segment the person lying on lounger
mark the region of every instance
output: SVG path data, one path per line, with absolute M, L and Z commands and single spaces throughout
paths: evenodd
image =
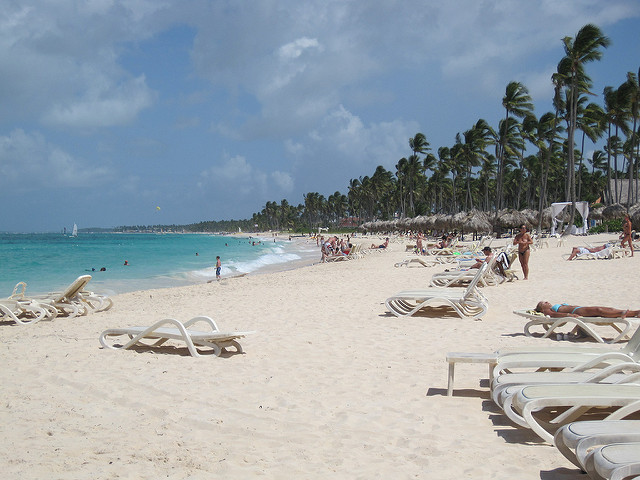
M 565 303 L 557 304 L 552 304 L 541 300 L 537 305 L 535 310 L 548 316 L 556 318 L 563 317 L 593 317 L 616 318 L 636 317 L 640 316 L 640 310 L 622 310 L 608 307 L 596 306 L 582 306 L 570 305 Z
M 384 243 L 379 245 L 372 244 L 370 248 L 371 249 L 384 249 L 388 247 L 389 243 L 389 239 L 387 236 Z
M 576 256 L 588 253 L 596 253 L 600 251 L 604 250 L 612 246 L 611 244 L 607 243 L 603 245 L 598 247 L 573 247 L 572 251 L 570 255 L 566 260 L 573 260 Z

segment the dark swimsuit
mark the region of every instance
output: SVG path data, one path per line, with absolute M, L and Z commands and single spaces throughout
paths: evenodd
M 527 244 L 527 247 L 522 251 L 517 252 L 521 255 L 523 255 L 529 250 L 529 246 Z

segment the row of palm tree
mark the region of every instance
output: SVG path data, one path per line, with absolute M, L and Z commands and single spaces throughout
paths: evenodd
M 620 202 L 624 194 L 618 184 L 618 179 L 629 179 L 626 195 L 628 204 L 638 203 L 638 159 L 640 155 L 639 128 L 640 74 L 629 72 L 619 88 L 606 87 L 602 95 L 603 105 L 588 101 L 593 97 L 592 82 L 586 71 L 586 64 L 601 59 L 609 41 L 596 25 L 584 25 L 575 36 L 563 38 L 564 54 L 551 80 L 554 86 L 553 111 L 535 116 L 532 100 L 525 85 L 514 81 L 507 84 L 502 103 L 505 113 L 495 129 L 481 118 L 467 130 L 456 135 L 453 146 L 439 148 L 433 152 L 425 134 L 419 133 L 409 139 L 409 155 L 398 160 L 393 172 L 379 165 L 371 175 L 349 180 L 347 196 L 336 192 L 327 198 L 316 192 L 304 194 L 304 203 L 294 207 L 285 200 L 267 203 L 261 212 L 254 214 L 253 221 L 263 228 L 314 229 L 319 226 L 337 225 L 345 216 L 356 217 L 362 222 L 378 219 L 407 218 L 436 213 L 454 213 L 478 209 L 484 211 L 499 211 L 507 207 L 518 210 L 529 208 L 541 212 L 554 201 L 572 201 L 570 216 L 573 222 L 576 200 L 596 201 L 600 197 L 605 205 Z M 602 149 L 596 149 L 590 158 L 584 158 L 587 141 L 594 147 L 602 141 Z

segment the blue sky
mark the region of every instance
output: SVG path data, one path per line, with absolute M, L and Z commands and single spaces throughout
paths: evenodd
M 207 220 L 248 218 L 268 201 L 303 203 L 303 193 L 315 191 L 327 196 L 337 191 L 347 194 L 350 179 L 372 174 L 379 164 L 392 171 L 400 158 L 411 154 L 407 140 L 418 132 L 425 134 L 433 149 L 454 144 L 455 138 L 482 117 L 495 127 L 504 113 L 500 103 L 506 86 L 513 79 L 527 85 L 539 116 L 551 109 L 551 76 L 563 54 L 561 38 L 574 35 L 586 23 L 596 23 L 612 42 L 601 61 L 586 66 L 598 95 L 606 85 L 620 86 L 628 72 L 640 68 L 640 3 L 636 0 L 454 0 L 447 2 L 427 0 L 252 0 L 114 0 L 58 1 L 5 0 L 0 16 L 0 231 L 30 232 L 59 231 L 76 223 L 81 227 L 151 224 L 184 224 Z

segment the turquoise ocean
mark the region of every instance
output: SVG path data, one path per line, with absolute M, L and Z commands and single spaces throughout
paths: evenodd
M 9 296 L 17 282 L 27 282 L 27 293 L 43 293 L 61 290 L 79 276 L 86 274 L 93 275 L 88 289 L 111 295 L 133 291 L 189 285 L 215 280 L 216 255 L 220 255 L 222 264 L 221 278 L 289 269 L 319 261 L 319 248 L 307 238 L 269 237 L 247 237 L 203 234 L 145 234 L 79 233 L 77 238 L 60 234 L 33 234 L 0 234 L 0 298 Z

